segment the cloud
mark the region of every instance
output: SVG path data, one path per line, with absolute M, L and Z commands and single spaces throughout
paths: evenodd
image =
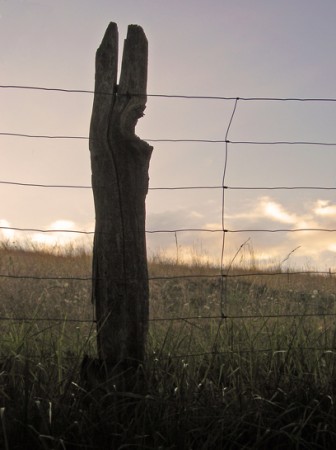
M 286 211 L 285 210 L 283 206 L 275 202 L 268 199 L 263 202 L 262 207 L 264 211 L 265 216 L 275 220 L 281 223 L 294 224 L 298 222 L 298 218 L 295 214 L 291 214 Z
M 232 228 L 245 228 L 264 229 L 268 227 L 272 230 L 283 229 L 283 224 L 287 225 L 288 230 L 307 229 L 303 231 L 292 231 L 272 233 L 250 233 L 255 249 L 255 253 L 259 260 L 272 259 L 280 263 L 285 260 L 286 264 L 300 266 L 310 265 L 322 268 L 335 266 L 336 240 L 336 233 L 325 231 L 316 231 L 312 229 L 335 229 L 336 205 L 327 200 L 321 199 L 296 205 L 294 211 L 287 208 L 280 202 L 275 201 L 270 197 L 260 197 L 251 204 L 249 213 L 245 215 L 243 223 L 241 215 L 228 217 L 228 222 Z M 287 261 L 285 255 L 290 255 Z M 294 254 L 290 253 L 295 249 Z
M 244 205 L 244 211 L 232 214 L 225 214 L 225 218 L 230 222 L 237 222 L 239 219 L 239 223 L 246 222 L 251 224 L 263 222 L 259 226 L 265 229 L 265 223 L 284 223 L 293 225 L 297 225 L 307 221 L 310 217 L 310 215 L 304 214 L 300 215 L 289 211 L 280 203 L 267 196 L 263 196 L 250 201 L 250 205 Z
M 10 228 L 10 224 L 7 220 L 3 219 L 0 219 L 0 230 L 2 234 L 2 237 L 6 240 L 13 240 L 15 235 L 15 231 L 11 229 Z
M 40 245 L 43 247 L 50 247 L 57 248 L 59 251 L 69 245 L 76 247 L 77 246 L 87 245 L 89 240 L 91 243 L 91 238 L 85 240 L 82 234 L 76 232 L 79 228 L 76 223 L 70 220 L 58 219 L 50 224 L 45 228 L 52 231 L 47 233 L 45 232 L 37 232 L 31 235 L 31 241 L 36 244 Z
M 261 267 L 281 264 L 293 267 L 310 267 L 322 269 L 336 267 L 336 232 L 315 231 L 311 229 L 335 229 L 336 204 L 329 200 L 321 198 L 299 203 L 296 201 L 291 204 L 269 196 L 253 197 L 241 203 L 234 203 L 235 211 L 225 214 L 224 221 L 225 228 L 229 231 L 223 235 L 220 211 L 214 208 L 205 209 L 204 203 L 191 209 L 183 208 L 171 209 L 157 213 L 149 213 L 147 217 L 147 247 L 149 255 L 161 254 L 174 260 L 195 261 L 209 261 L 219 264 L 221 260 L 223 244 L 225 264 L 229 264 L 235 256 L 235 263 L 247 265 L 253 262 Z M 88 236 L 72 232 L 79 229 L 94 230 L 94 223 L 89 223 L 84 229 L 72 221 L 59 219 L 44 227 L 53 233 L 33 233 L 30 237 L 33 243 L 44 246 L 58 248 L 70 244 L 75 246 L 80 245 L 92 246 L 92 235 Z M 9 229 L 11 224 L 3 218 L 0 222 L 2 236 L 7 239 L 21 239 L 21 234 Z M 282 230 L 277 232 L 253 231 L 255 230 Z M 309 229 L 302 231 L 289 231 L 304 228 Z
M 315 215 L 322 216 L 326 217 L 324 216 L 332 217 L 336 216 L 336 205 L 331 205 L 329 200 L 317 200 L 316 205 L 313 210 Z
M 74 222 L 66 220 L 58 220 L 52 223 L 46 228 L 49 230 L 53 230 L 53 232 L 47 233 L 38 232 L 33 234 L 31 238 L 32 242 L 46 247 L 50 247 L 61 246 L 69 243 L 75 236 L 67 231 L 61 231 L 64 230 L 74 230 Z
M 224 257 L 228 264 L 237 253 L 235 261 L 247 265 L 253 261 L 261 266 L 278 265 L 302 268 L 307 266 L 322 269 L 336 266 L 336 233 L 320 231 L 315 231 L 311 229 L 331 229 L 335 228 L 336 205 L 325 199 L 303 202 L 298 207 L 296 201 L 291 208 L 284 205 L 286 204 L 269 196 L 262 196 L 250 200 L 241 205 L 235 204 L 235 211 L 225 215 L 225 228 L 230 231 L 225 234 L 224 245 Z M 174 233 L 161 233 L 146 236 L 150 252 L 155 253 L 156 249 L 173 258 L 177 256 L 177 251 L 187 259 L 196 254 L 201 255 L 216 263 L 220 261 L 223 242 L 223 233 L 209 230 L 222 230 L 222 224 L 220 220 L 213 220 L 207 215 L 198 210 L 190 211 L 183 209 L 177 209 L 163 212 L 159 214 L 149 215 L 148 224 L 157 230 L 167 229 L 174 230 L 180 228 L 201 228 L 209 231 L 205 232 L 197 231 L 186 231 Z M 252 230 L 283 230 L 278 232 L 261 232 Z M 308 229 L 303 231 L 289 231 L 298 229 Z

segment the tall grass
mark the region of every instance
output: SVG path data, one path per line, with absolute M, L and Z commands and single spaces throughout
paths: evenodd
M 80 368 L 84 354 L 96 355 L 96 344 L 90 281 L 60 278 L 91 278 L 91 254 L 76 251 L 60 254 L 3 246 L 0 252 L 0 273 L 20 277 L 30 276 L 35 278 L 0 278 L 0 325 L 1 329 L 0 364 L 0 449 L 123 449 L 127 448 L 182 449 L 330 449 L 336 446 L 335 393 L 335 301 L 336 287 L 334 278 L 308 275 L 274 274 L 250 276 L 228 279 L 223 291 L 218 268 L 203 264 L 178 264 L 157 258 L 150 262 L 150 321 L 146 361 L 138 369 L 132 388 L 120 389 L 117 378 L 107 385 L 102 380 L 89 388 L 81 377 Z M 214 276 L 210 278 L 172 278 L 168 277 L 197 274 Z M 236 266 L 231 273 L 242 274 Z M 56 278 L 52 280 L 40 279 L 47 276 Z

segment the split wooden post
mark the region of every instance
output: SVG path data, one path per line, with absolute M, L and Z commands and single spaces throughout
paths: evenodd
M 95 92 L 90 130 L 90 146 L 93 190 L 96 218 L 93 254 L 93 277 L 92 296 L 96 311 L 98 355 L 101 362 L 107 362 L 109 367 L 121 364 L 123 368 L 136 365 L 144 359 L 145 342 L 148 326 L 148 308 L 149 296 L 145 228 L 145 200 L 148 189 L 148 172 L 150 159 L 153 148 L 147 143 L 135 135 L 135 127 L 139 118 L 143 116 L 147 98 L 146 94 L 148 53 L 148 43 L 142 28 L 136 25 L 129 25 L 124 47 L 119 85 L 117 85 L 118 51 L 118 31 L 116 23 L 110 23 L 96 54 Z

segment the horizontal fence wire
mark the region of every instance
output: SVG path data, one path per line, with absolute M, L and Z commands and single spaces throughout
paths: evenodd
M 306 231 L 313 232 L 327 232 L 329 233 L 336 232 L 336 229 L 328 228 L 295 228 L 267 229 L 221 229 L 199 228 L 179 228 L 177 229 L 168 229 L 146 230 L 146 234 L 172 233 L 173 234 L 177 233 L 190 232 L 220 233 L 224 232 L 227 233 L 283 233 L 302 232 Z M 53 233 L 68 233 L 89 235 L 93 235 L 94 231 L 75 230 L 65 229 L 48 229 L 26 228 L 12 227 L 4 226 L 0 226 L 0 230 L 8 230 L 24 232 Z M 101 233 L 108 234 L 108 232 L 99 232 Z
M 332 276 L 336 275 L 336 272 L 330 270 L 328 271 L 309 270 L 301 271 L 291 271 L 250 272 L 246 272 L 234 274 L 230 273 L 226 273 L 210 275 L 198 274 L 159 276 L 149 276 L 147 280 L 151 281 L 189 279 L 208 279 L 235 278 L 273 276 L 284 276 L 288 277 L 296 275 L 313 275 Z M 16 275 L 0 273 L 0 278 L 6 278 L 27 280 L 32 279 L 32 280 L 59 281 L 94 281 L 103 278 L 87 277 L 83 276 L 81 277 L 71 276 L 73 277 L 57 276 L 59 277 L 51 276 Z M 127 279 L 124 281 L 137 281 L 133 278 L 131 279 Z
M 197 95 L 167 94 L 162 94 L 146 93 L 148 94 L 130 93 L 124 94 L 118 93 L 118 95 L 133 96 L 141 96 L 165 98 L 172 98 L 204 100 L 224 100 L 255 101 L 263 101 L 306 102 L 336 102 L 336 98 L 311 98 L 289 97 L 241 97 L 237 96 L 233 97 L 223 96 Z M 17 85 L 0 85 L 0 89 L 8 89 L 31 90 L 55 92 L 68 93 L 90 94 L 109 95 L 114 95 L 114 92 L 102 92 L 85 89 L 73 89 L 52 87 Z
M 272 146 L 287 145 L 296 145 L 319 146 L 336 146 L 336 142 L 310 141 L 234 141 L 225 139 L 193 139 L 189 138 L 185 139 L 156 138 L 145 138 L 142 140 L 152 143 L 201 143 L 216 144 L 251 145 L 268 145 Z M 0 136 L 11 137 L 17 137 L 38 139 L 65 140 L 67 139 L 72 140 L 90 140 L 89 136 L 63 135 L 54 135 L 32 134 L 23 133 L 5 132 L 0 132 Z
M 79 277 L 81 276 L 73 276 L 69 277 L 63 276 L 46 276 L 24 275 L 20 275 L 4 274 L 0 274 L 0 278 L 4 278 L 20 280 L 29 280 L 50 281 L 88 281 L 92 282 L 95 278 L 94 278 L 90 276 L 86 277 L 85 276 Z
M 336 190 L 336 187 L 328 186 L 223 186 L 220 185 L 216 186 L 183 186 L 149 187 L 148 189 L 153 191 L 158 190 L 187 190 L 210 189 L 215 189 L 220 190 L 224 189 L 233 190 Z M 50 188 L 78 189 L 92 189 L 92 186 L 86 185 L 73 185 L 51 184 L 42 184 L 11 181 L 0 180 L 0 184 L 18 186 L 27 187 Z
M 251 314 L 231 315 L 222 313 L 218 315 L 200 316 L 196 315 L 176 317 L 153 317 L 148 320 L 152 322 L 162 322 L 183 321 L 188 323 L 192 321 L 207 320 L 215 321 L 234 320 L 275 319 L 317 317 L 323 318 L 336 317 L 336 313 L 307 313 Z M 335 276 L 336 272 L 312 270 L 298 271 L 293 270 L 279 271 L 231 273 L 224 271 L 221 266 L 221 273 L 209 275 L 198 274 L 188 275 L 157 276 L 149 277 L 150 282 L 175 279 L 215 279 L 226 280 L 232 278 L 274 276 L 284 276 L 288 277 L 298 275 Z M 226 145 L 265 145 L 274 146 L 289 145 L 324 146 L 331 147 L 336 146 L 336 142 L 300 141 L 237 141 L 228 139 L 228 133 L 231 123 L 230 121 L 225 138 L 221 139 L 189 139 L 153 138 L 143 139 L 149 142 L 225 144 Z M 323 102 L 332 103 L 336 102 L 336 98 L 255 97 L 232 97 L 218 96 L 167 94 L 147 94 L 146 97 L 194 100 L 204 100 L 235 101 L 235 107 L 238 101 L 255 102 Z M 227 186 L 224 182 L 226 166 L 223 175 L 223 184 L 216 186 L 187 186 L 149 187 L 149 190 L 186 190 L 209 189 L 230 190 L 336 190 L 334 186 Z M 336 229 L 318 228 L 276 229 L 240 229 L 234 230 L 226 229 L 224 226 L 220 229 L 186 228 L 163 230 L 147 230 L 146 233 L 173 233 L 194 232 L 223 233 L 224 240 L 226 233 L 251 233 L 255 232 L 268 233 L 283 233 L 308 231 L 325 232 L 335 232 Z M 114 95 L 110 92 L 96 92 L 92 90 L 70 89 L 35 86 L 9 85 L 0 85 L 0 89 L 14 89 L 50 92 L 70 94 Z M 168 356 L 172 358 L 179 358 L 202 357 L 214 355 L 238 353 L 262 352 L 285 353 L 290 349 L 258 348 L 251 349 L 232 349 L 223 352 L 219 351 L 173 355 Z M 94 281 L 93 276 L 79 276 L 67 277 L 19 275 L 0 273 L 0 278 L 6 278 L 20 280 L 59 281 Z M 82 140 L 89 140 L 89 136 L 71 135 L 47 135 L 36 133 L 22 133 L 1 131 L 0 136 L 37 139 Z M 67 318 L 15 317 L 0 316 L 0 321 L 14 321 L 18 322 L 31 321 L 39 321 L 79 323 L 96 323 L 95 319 L 88 320 Z M 68 189 L 92 189 L 92 186 L 79 185 L 45 184 L 0 180 L 0 184 L 25 187 Z M 74 230 L 63 230 L 8 227 L 0 227 L 0 229 L 24 232 L 59 233 L 76 233 L 88 235 L 93 235 L 94 231 Z M 329 352 L 333 353 L 336 349 L 327 347 L 300 347 L 296 350 Z M 126 95 L 139 96 L 144 95 L 135 93 Z M 223 253 L 225 243 L 223 239 Z M 232 121 L 235 109 L 230 120 Z M 295 350 L 292 346 L 289 351 Z
M 314 317 L 336 317 L 336 313 L 311 313 L 269 314 L 264 314 L 233 315 L 228 315 L 224 317 L 220 315 L 208 316 L 191 316 L 155 317 L 147 319 L 150 322 L 162 322 L 185 321 L 214 320 L 221 321 L 222 319 L 233 320 L 238 320 L 271 319 L 303 318 Z M 20 317 L 0 316 L 0 321 L 27 322 L 58 322 L 81 323 L 96 323 L 96 319 L 79 319 L 60 317 L 28 317 L 22 316 Z
M 46 318 L 38 317 L 24 317 L 26 316 L 18 317 L 12 317 L 0 316 L 0 321 L 24 322 L 45 322 L 76 323 L 96 323 L 96 320 L 92 319 L 79 319 L 60 317 L 55 318 L 53 317 L 44 317 Z

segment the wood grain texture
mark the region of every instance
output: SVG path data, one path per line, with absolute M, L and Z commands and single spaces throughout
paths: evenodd
M 134 25 L 129 25 L 124 47 L 119 86 L 117 86 L 118 48 L 118 32 L 116 24 L 111 23 L 108 27 L 96 55 L 96 68 L 95 91 L 90 131 L 90 146 L 93 190 L 96 218 L 93 259 L 93 286 L 92 297 L 96 310 L 99 358 L 115 364 L 126 361 L 137 364 L 143 360 L 148 323 L 148 299 L 149 295 L 145 231 L 145 200 L 148 189 L 148 172 L 150 159 L 153 148 L 136 136 L 135 129 L 138 119 L 142 117 L 146 104 L 148 45 L 146 37 L 141 27 Z

